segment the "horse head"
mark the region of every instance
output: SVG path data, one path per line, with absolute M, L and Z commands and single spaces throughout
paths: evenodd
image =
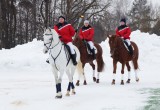
M 43 52 L 46 53 L 48 52 L 48 50 L 56 45 L 57 45 L 57 42 L 58 44 L 60 40 L 59 37 L 58 33 L 53 29 L 49 28 L 45 29 L 43 36 L 44 43 L 44 47 Z
M 109 40 L 110 52 L 112 56 L 114 52 L 116 47 L 116 37 L 118 36 L 114 35 L 110 35 L 108 36 Z

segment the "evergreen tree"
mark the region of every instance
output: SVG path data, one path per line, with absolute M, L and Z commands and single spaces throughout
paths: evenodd
M 133 30 L 137 30 L 138 29 L 142 31 L 143 32 L 149 32 L 151 28 L 151 21 L 150 12 L 151 10 L 149 5 L 148 4 L 147 0 L 134 0 L 133 5 L 129 13 L 129 15 L 131 20 L 131 24 L 130 24 Z

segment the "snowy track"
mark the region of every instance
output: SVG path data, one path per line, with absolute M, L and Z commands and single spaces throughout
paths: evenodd
M 138 45 L 140 50 L 140 58 L 139 63 L 140 69 L 139 74 L 140 78 L 140 82 L 136 83 L 134 78 L 134 74 L 132 71 L 132 77 L 131 84 L 126 84 L 123 86 L 120 85 L 120 71 L 121 67 L 118 65 L 116 80 L 116 85 L 114 86 L 111 85 L 112 75 L 112 60 L 110 57 L 108 43 L 107 41 L 101 43 L 104 52 L 105 70 L 100 77 L 100 84 L 97 84 L 92 81 L 92 73 L 90 65 L 86 65 L 85 70 L 87 78 L 88 86 L 83 86 L 82 79 L 79 87 L 76 87 L 76 95 L 71 95 L 70 97 L 66 97 L 65 95 L 67 88 L 68 80 L 66 75 L 64 75 L 62 86 L 63 99 L 59 100 L 55 99 L 55 85 L 54 78 L 51 71 L 50 65 L 45 63 L 47 56 L 42 53 L 43 43 L 39 41 L 34 40 L 34 41 L 24 45 L 18 46 L 10 50 L 0 50 L 0 110 L 88 110 L 151 110 L 159 110 L 160 90 L 160 41 L 160 37 L 154 35 L 150 35 L 146 33 L 140 33 L 138 30 L 132 33 L 131 40 L 135 41 Z M 125 80 L 127 80 L 127 72 L 125 69 Z M 77 74 L 75 74 L 74 81 L 75 83 L 77 78 Z

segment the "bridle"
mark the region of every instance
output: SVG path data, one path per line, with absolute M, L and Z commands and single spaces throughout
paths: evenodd
M 54 47 L 59 46 L 57 45 L 61 42 L 59 38 L 59 40 L 57 44 L 55 46 L 51 47 L 53 40 L 53 35 L 51 39 L 48 40 L 52 40 L 50 42 L 46 43 L 44 41 L 44 46 L 49 50 L 50 50 L 49 54 L 50 54 L 54 62 L 56 69 L 58 70 L 57 66 L 55 62 L 56 62 L 56 60 L 60 54 L 62 50 L 62 45 L 61 43 L 61 48 L 58 54 L 54 59 L 54 57 L 51 53 L 51 49 L 56 48 Z M 51 35 L 53 34 L 44 34 L 47 36 Z M 48 46 L 46 45 L 51 44 Z
M 54 48 L 60 43 L 60 39 L 58 42 L 55 46 L 51 47 L 53 41 L 53 37 L 49 39 L 51 41 L 47 43 L 44 42 L 44 46 L 49 50 Z M 47 36 L 51 35 L 53 34 L 44 34 Z M 46 45 L 51 44 L 48 46 Z
M 117 40 L 116 42 L 114 41 L 115 42 L 111 41 L 114 43 L 114 47 L 113 45 L 111 53 L 112 56 L 115 52 L 115 51 L 120 49 L 124 47 L 122 45 L 118 46 L 116 44 L 117 44 Z

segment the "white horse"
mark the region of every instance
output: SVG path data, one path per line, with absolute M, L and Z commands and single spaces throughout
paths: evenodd
M 56 98 L 62 98 L 61 88 L 62 78 L 65 71 L 69 79 L 69 82 L 67 91 L 66 96 L 70 96 L 70 88 L 72 88 L 72 94 L 75 94 L 75 88 L 73 82 L 73 76 L 75 72 L 77 66 L 73 65 L 72 60 L 68 57 L 67 56 L 68 51 L 66 51 L 66 48 L 62 42 L 61 42 L 57 33 L 54 29 L 49 29 L 51 28 L 47 29 L 46 28 L 44 35 L 43 34 L 44 42 L 44 47 L 43 52 L 45 53 L 49 52 L 49 61 L 51 65 L 53 73 L 55 78 L 56 85 L 56 89 L 57 95 L 56 93 Z M 74 46 L 74 48 L 76 52 L 77 58 L 76 56 L 76 61 L 79 62 L 80 62 L 80 53 L 76 46 Z

